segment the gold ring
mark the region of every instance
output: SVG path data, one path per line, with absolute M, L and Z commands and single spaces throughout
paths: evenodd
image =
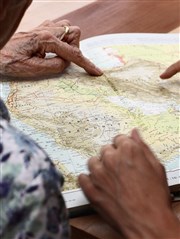
M 64 26 L 65 34 L 68 34 L 70 29 L 68 26 Z
M 61 40 L 63 40 L 64 36 L 69 33 L 70 29 L 68 26 L 64 26 L 64 31 L 60 39 Z

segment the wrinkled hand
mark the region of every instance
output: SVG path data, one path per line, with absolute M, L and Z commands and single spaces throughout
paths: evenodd
M 21 32 L 14 35 L 13 37 L 0 52 L 0 73 L 4 75 L 16 77 L 26 77 L 43 76 L 60 73 L 72 62 L 83 68 L 91 75 L 97 76 L 102 75 L 102 71 L 98 68 L 86 58 L 84 57 L 79 49 L 80 32 L 79 28 L 75 26 L 71 26 L 69 21 L 65 20 L 56 22 L 54 21 L 46 21 L 38 27 L 29 32 Z M 45 55 L 49 52 L 55 53 L 57 57 L 45 59 Z M 64 25 L 69 27 L 69 32 L 64 35 L 65 29 Z
M 99 214 L 112 226 L 121 233 L 123 234 L 124 238 L 132 239 L 169 238 L 178 238 L 180 226 L 178 220 L 174 215 L 171 208 L 169 189 L 168 188 L 164 168 L 156 158 L 150 149 L 141 139 L 138 132 L 134 129 L 132 132 L 130 137 L 124 135 L 120 135 L 115 137 L 112 145 L 104 146 L 101 151 L 100 158 L 96 157 L 92 157 L 89 161 L 88 165 L 90 173 L 89 175 L 81 174 L 79 177 L 79 183 L 87 197 Z
M 160 76 L 161 79 L 169 79 L 170 78 L 177 73 L 180 72 L 180 61 L 177 62 L 168 67 L 165 72 L 163 72 Z

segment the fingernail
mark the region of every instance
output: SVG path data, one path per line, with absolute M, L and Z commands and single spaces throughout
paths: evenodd
M 96 68 L 97 75 L 101 76 L 103 73 L 103 72 L 100 68 L 96 67 L 95 70 Z
M 166 79 L 164 77 L 165 73 L 165 72 L 161 74 L 160 77 L 162 79 Z
M 134 128 L 131 133 L 131 137 L 138 143 L 140 143 L 142 140 L 139 132 L 138 129 Z

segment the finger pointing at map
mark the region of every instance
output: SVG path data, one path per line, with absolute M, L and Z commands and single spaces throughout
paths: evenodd
M 40 26 L 29 32 L 21 32 L 14 35 L 14 36 L 7 44 L 0 53 L 0 73 L 3 75 L 15 77 L 26 77 L 43 76 L 47 76 L 53 74 L 57 74 L 63 72 L 70 64 L 72 62 L 85 69 L 86 72 L 91 75 L 98 76 L 103 75 L 102 71 L 98 68 L 91 62 L 85 57 L 84 57 L 79 48 L 79 42 L 81 33 L 79 28 L 75 26 L 70 26 L 70 22 L 66 20 L 56 22 L 52 21 L 46 21 L 40 25 Z M 46 58 L 46 53 L 50 52 L 54 53 L 58 56 L 51 58 Z
M 165 71 L 166 72 L 164 72 L 160 75 L 161 79 L 167 79 L 171 78 L 171 77 L 179 72 L 180 72 L 180 61 L 177 61 L 177 62 L 168 67 Z

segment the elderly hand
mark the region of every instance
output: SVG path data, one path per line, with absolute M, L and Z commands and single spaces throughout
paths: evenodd
M 13 37 L 5 46 L 0 52 L 0 73 L 4 75 L 16 77 L 26 77 L 45 76 L 60 73 L 72 62 L 83 68 L 91 75 L 97 76 L 102 75 L 102 71 L 98 68 L 86 58 L 84 57 L 79 49 L 80 32 L 79 28 L 75 26 L 71 26 L 69 21 L 65 20 L 60 21 L 46 21 L 38 27 L 29 32 L 21 32 L 14 35 Z M 57 57 L 46 59 L 45 55 L 50 52 L 55 53 Z
M 169 79 L 170 78 L 177 73 L 180 72 L 180 61 L 177 61 L 177 62 L 173 64 L 169 67 L 167 68 L 165 72 L 164 72 L 160 75 L 161 79 Z
M 167 184 L 165 172 L 163 167 L 146 144 L 142 140 L 138 134 L 137 130 L 133 130 L 130 137 L 123 135 L 116 136 L 112 145 L 104 146 L 101 151 L 100 157 L 94 157 L 90 159 L 88 164 L 90 173 L 89 175 L 83 174 L 79 176 L 79 183 L 87 197 L 100 215 L 112 226 L 121 233 L 123 234 L 124 238 L 132 239 L 149 238 L 178 238 L 180 226 L 178 220 L 174 215 L 171 208 L 170 196 Z

